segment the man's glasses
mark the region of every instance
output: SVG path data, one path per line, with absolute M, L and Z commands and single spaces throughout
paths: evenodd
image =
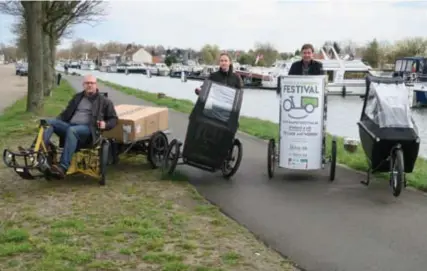
M 97 83 L 95 82 L 84 82 L 84 84 L 89 85 L 93 85 Z

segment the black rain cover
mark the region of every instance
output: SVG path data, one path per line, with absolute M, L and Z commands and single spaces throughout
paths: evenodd
M 209 80 L 205 80 L 197 101 L 191 113 L 184 146 L 183 156 L 187 161 L 215 169 L 219 168 L 225 159 L 229 151 L 238 128 L 238 122 L 243 96 L 243 90 L 235 89 Z

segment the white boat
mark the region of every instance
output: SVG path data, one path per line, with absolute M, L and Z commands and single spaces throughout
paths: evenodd
M 80 65 L 80 69 L 83 70 L 95 70 L 96 66 L 94 62 L 90 60 L 84 60 L 86 61 L 82 61 Z
M 418 77 L 415 77 L 413 82 L 409 82 L 405 84 L 408 90 L 408 96 L 410 103 L 410 107 L 423 107 L 427 106 L 427 76 L 420 75 L 414 75 Z
M 117 65 L 117 72 L 120 73 L 133 73 L 146 74 L 147 68 L 149 68 L 145 65 L 141 63 L 133 62 L 128 62 L 120 65 Z
M 403 79 L 408 91 L 408 95 L 411 107 L 427 107 L 427 71 L 426 67 L 427 59 L 424 57 L 419 57 L 406 57 L 396 58 L 394 68 L 390 76 L 395 77 L 399 77 Z
M 204 66 L 196 64 L 191 64 L 193 65 L 188 65 L 188 70 L 193 73 L 198 73 L 203 71 L 204 70 Z
M 156 63 L 154 64 L 149 66 L 148 68 L 150 71 L 152 75 L 162 76 L 166 76 L 169 75 L 170 71 L 169 67 L 164 63 Z
M 191 71 L 189 70 L 189 66 L 178 63 L 175 63 L 171 65 L 170 71 L 173 72 L 180 72 L 182 71 L 187 72 Z
M 74 69 L 80 69 L 80 63 L 77 61 L 72 61 L 70 62 L 69 63 L 69 68 Z
M 117 73 L 119 71 L 117 70 L 118 66 L 116 65 L 109 65 L 111 66 L 107 66 L 107 72 L 113 73 Z
M 169 76 L 177 78 L 177 77 L 181 77 L 182 72 L 184 72 L 187 76 L 190 72 L 189 66 L 184 65 L 179 63 L 175 63 L 171 65 L 170 70 Z
M 360 60 L 356 59 L 351 60 L 347 57 L 341 59 L 333 47 L 330 47 L 332 53 L 333 51 L 334 59 L 330 59 L 323 49 L 321 50 L 324 57 L 324 59 L 316 59 L 321 62 L 328 77 L 328 94 L 347 95 L 355 95 L 360 96 L 364 95 L 366 90 L 365 84 L 365 78 L 367 74 L 371 73 L 372 68 L 364 63 Z M 262 83 L 264 87 L 273 87 L 277 86 L 277 77 L 280 75 L 287 75 L 292 64 L 295 60 L 289 61 L 277 62 L 270 72 L 271 78 L 266 78 Z
M 219 66 L 217 65 L 205 65 L 201 67 L 203 68 L 202 69 L 201 74 L 206 75 L 208 75 L 219 70 Z
M 349 95 L 354 95 L 361 96 L 365 95 L 366 89 L 366 83 L 365 79 L 372 69 L 371 67 L 365 64 L 360 60 L 352 60 L 346 61 L 338 59 L 339 60 L 326 60 L 320 61 L 323 63 L 323 67 L 326 72 L 328 76 L 328 94 L 336 94 L 344 96 Z

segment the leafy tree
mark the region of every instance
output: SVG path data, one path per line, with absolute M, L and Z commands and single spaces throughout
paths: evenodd
M 172 55 L 168 55 L 165 59 L 165 63 L 169 68 L 172 64 L 177 63 L 177 61 L 176 57 Z
M 294 56 L 293 55 L 292 53 L 287 53 L 283 52 L 285 53 L 280 53 L 279 56 L 282 60 L 286 60 Z
M 216 45 L 212 45 L 206 44 L 201 50 L 201 57 L 203 61 L 203 63 L 211 65 L 216 64 L 217 60 L 219 59 L 220 51 L 219 47 Z
M 246 53 L 242 53 L 238 59 L 238 62 L 243 65 L 253 65 L 255 61 L 255 56 L 252 54 Z
M 263 57 L 258 63 L 258 65 L 269 66 L 273 64 L 280 56 L 278 51 L 276 50 L 272 44 L 268 43 L 259 43 L 255 44 L 255 58 L 257 54 L 258 55 L 262 55 Z
M 377 40 L 375 39 L 369 43 L 363 54 L 363 60 L 367 62 L 373 67 L 378 67 L 378 65 L 380 62 L 379 56 L 380 52 L 379 44 Z
M 403 57 L 408 56 L 426 56 L 427 54 L 427 40 L 423 38 L 419 37 L 414 37 L 416 38 L 411 38 L 402 40 L 397 42 L 395 45 L 394 51 L 393 53 L 395 58 Z

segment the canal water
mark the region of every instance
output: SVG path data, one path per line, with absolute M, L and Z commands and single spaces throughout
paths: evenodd
M 76 70 L 79 74 L 86 74 L 90 73 L 103 80 L 108 81 L 125 86 L 155 93 L 163 92 L 168 96 L 180 99 L 186 99 L 195 102 L 197 97 L 194 93 L 194 89 L 201 85 L 202 81 L 194 81 L 190 80 L 183 82 L 179 79 L 167 77 L 158 77 L 154 76 L 149 79 L 146 75 L 136 74 L 128 74 L 106 73 L 95 71 L 88 71 Z M 327 131 L 332 134 L 345 137 L 359 138 L 357 122 L 360 116 L 363 100 L 358 97 L 351 97 L 329 96 L 328 99 Z M 276 95 L 275 91 L 266 90 L 249 89 L 245 90 L 243 103 L 241 111 L 241 115 L 258 118 L 279 123 L 279 99 Z M 412 111 L 414 120 L 418 127 L 421 139 L 421 143 L 420 156 L 427 157 L 427 109 L 414 109 Z M 75 70 L 68 70 L 71 72 Z

